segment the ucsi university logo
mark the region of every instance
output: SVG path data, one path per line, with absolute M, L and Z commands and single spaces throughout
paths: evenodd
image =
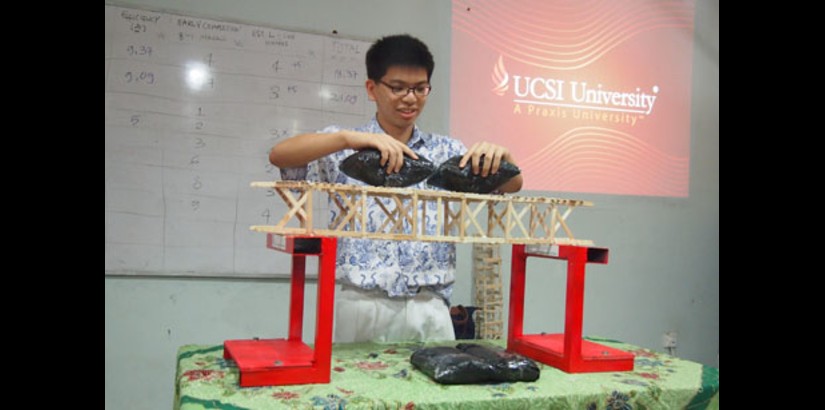
M 534 102 L 545 101 L 564 101 L 562 88 L 565 81 L 547 78 L 537 77 L 525 77 L 514 75 L 512 79 L 514 87 L 514 93 L 517 98 L 522 99 L 526 97 Z M 510 77 L 504 65 L 503 56 L 500 55 L 497 62 L 494 66 L 491 78 L 494 84 L 492 92 L 502 97 L 510 88 Z
M 492 91 L 499 96 L 503 96 L 509 88 L 509 76 L 503 63 L 503 58 L 500 54 L 497 64 L 494 65 L 493 70 L 491 77 L 494 84 L 495 85 Z
M 494 86 L 491 91 L 502 98 L 509 91 L 512 84 L 514 98 L 513 102 L 520 103 L 546 105 L 570 108 L 619 112 L 648 115 L 652 113 L 660 88 L 655 85 L 651 87 L 651 93 L 643 92 L 640 86 L 632 92 L 613 91 L 604 88 L 602 84 L 598 84 L 594 87 L 585 81 L 573 80 L 568 81 L 564 80 L 539 76 L 532 76 L 510 75 L 504 65 L 503 56 L 500 55 L 497 62 L 493 66 L 491 77 Z

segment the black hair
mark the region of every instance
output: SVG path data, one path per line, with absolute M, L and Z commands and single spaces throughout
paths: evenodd
M 427 77 L 429 82 L 434 68 L 434 62 L 433 57 L 428 48 L 422 41 L 408 34 L 402 34 L 382 37 L 373 44 L 366 53 L 366 65 L 368 78 L 377 81 L 381 79 L 392 66 L 418 67 L 427 69 Z

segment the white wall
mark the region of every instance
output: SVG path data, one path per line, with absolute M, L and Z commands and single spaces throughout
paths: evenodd
M 690 197 L 670 198 L 544 193 L 548 196 L 580 198 L 595 201 L 596 207 L 577 209 L 570 221 L 577 236 L 594 240 L 597 245 L 611 249 L 608 265 L 588 265 L 585 301 L 584 334 L 614 338 L 660 351 L 663 332 L 678 331 L 678 356 L 718 367 L 719 331 L 719 226 L 718 37 L 718 0 L 696 3 L 693 81 Z M 161 409 L 173 406 L 176 349 L 183 344 L 220 344 L 226 339 L 287 336 L 288 283 L 284 280 L 133 278 L 105 277 L 105 398 L 107 409 Z M 426 130 L 447 134 L 449 127 L 450 2 L 446 0 L 361 0 L 355 1 L 291 0 L 133 0 L 114 4 L 167 10 L 293 29 L 327 33 L 336 29 L 341 36 L 373 39 L 391 33 L 407 32 L 426 41 L 435 57 L 434 92 L 419 125 Z M 529 258 L 525 332 L 563 332 L 564 264 L 559 261 Z M 455 304 L 470 304 L 471 245 L 460 245 Z M 313 339 L 315 287 L 312 283 L 307 290 L 305 340 Z M 509 289 L 509 247 L 502 247 L 505 288 Z

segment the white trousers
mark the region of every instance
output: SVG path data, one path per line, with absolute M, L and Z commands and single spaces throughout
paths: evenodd
M 336 290 L 335 299 L 334 343 L 364 342 L 429 341 L 456 340 L 449 309 L 442 298 L 428 290 L 422 290 L 416 297 L 389 298 L 384 291 L 376 290 L 365 291 L 355 287 L 343 285 Z

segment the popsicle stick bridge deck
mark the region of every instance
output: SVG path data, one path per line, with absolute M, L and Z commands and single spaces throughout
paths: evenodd
M 607 264 L 609 249 L 592 246 L 594 241 L 575 238 L 566 220 L 577 207 L 594 205 L 587 201 L 551 198 L 475 194 L 444 191 L 358 186 L 297 181 L 253 182 L 251 186 L 274 190 L 287 206 L 289 211 L 274 225 L 255 225 L 252 230 L 267 233 L 267 247 L 292 254 L 291 292 L 289 336 L 285 339 L 226 340 L 224 344 L 224 357 L 238 362 L 241 387 L 317 383 L 329 383 L 330 377 L 335 269 L 337 237 L 500 244 L 513 244 L 508 330 L 508 349 L 570 373 L 633 370 L 633 354 L 581 339 L 582 325 L 585 263 Z M 567 260 L 567 285 L 565 307 L 565 326 L 563 334 L 523 334 L 524 299 L 527 256 Z M 302 341 L 305 270 L 306 255 L 319 256 L 315 342 L 312 348 Z M 316 218 L 313 214 L 313 197 L 327 195 L 334 207 L 335 219 L 327 225 L 328 217 Z M 368 224 L 367 204 L 377 203 L 383 213 Z M 427 229 L 421 222 L 427 218 L 435 218 L 435 229 Z
M 593 241 L 575 239 L 566 221 L 576 207 L 593 205 L 587 201 L 550 198 L 474 194 L 443 191 L 359 186 L 296 181 L 254 182 L 251 186 L 273 189 L 290 209 L 276 225 L 259 225 L 250 227 L 256 231 L 286 235 L 305 235 L 427 241 L 444 241 L 460 243 L 499 243 L 592 245 Z M 328 226 L 324 215 L 320 221 L 313 214 L 313 196 L 328 194 L 337 209 L 335 220 Z M 366 222 L 368 204 L 376 202 L 384 214 L 379 216 L 382 224 L 372 231 Z M 428 232 L 420 222 L 428 217 L 436 217 L 436 231 Z M 567 237 L 556 236 L 560 229 Z

